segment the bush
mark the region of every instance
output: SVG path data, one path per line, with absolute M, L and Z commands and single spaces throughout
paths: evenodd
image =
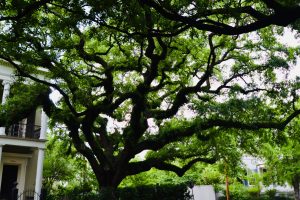
M 270 189 L 266 191 L 265 194 L 266 195 L 271 199 L 275 199 L 276 193 L 277 193 L 276 189 Z
M 240 184 L 238 185 L 232 185 L 230 188 L 230 199 L 233 200 L 249 200 L 249 194 L 247 190 L 247 188 L 243 187 L 245 186 Z
M 248 187 L 248 190 L 247 191 L 249 195 L 251 198 L 252 199 L 259 199 L 260 195 L 260 189 L 257 187 Z
M 117 199 L 122 200 L 158 200 L 156 199 L 163 200 L 191 200 L 192 198 L 189 193 L 188 188 L 186 184 L 181 184 L 179 185 L 161 185 L 155 186 L 151 185 L 147 186 L 127 187 L 123 188 L 118 188 L 116 192 Z M 49 200 L 97 200 L 101 199 L 101 194 L 97 193 L 83 191 L 77 190 L 70 191 L 65 191 L 59 195 L 48 195 L 46 199 Z
M 230 186 L 230 200 L 292 200 L 292 198 L 281 196 L 276 196 L 276 190 L 274 189 L 269 190 L 264 193 L 265 194 L 260 195 L 259 192 L 259 188 L 255 187 L 246 187 L 241 184 L 234 184 Z M 223 197 L 218 198 L 218 200 L 226 200 L 226 196 L 221 196 Z M 221 193 L 225 194 L 225 190 Z
M 232 186 L 231 184 L 229 188 L 230 194 L 229 193 L 230 197 L 230 200 L 249 200 L 250 198 L 249 194 L 247 190 L 247 187 L 243 186 L 245 185 L 239 184 L 232 184 Z M 219 198 L 219 200 L 226 200 L 226 196 Z M 227 192 L 223 191 L 224 194 L 227 194 L 225 193 Z
M 189 194 L 187 186 L 185 184 L 182 184 L 178 185 L 170 185 L 148 186 L 141 186 L 126 188 L 122 188 L 118 189 L 117 194 L 118 198 L 121 200 L 141 200 L 139 199 L 148 200 L 158 200 L 156 199 L 165 200 L 187 200 L 191 199 L 191 195 Z

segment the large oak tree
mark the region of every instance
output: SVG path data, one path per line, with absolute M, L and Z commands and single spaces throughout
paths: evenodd
M 92 0 L 44 0 L 36 1 L 13 0 L 3 2 L 0 7 L 0 42 L 0 58 L 16 69 L 16 75 L 36 82 L 35 89 L 40 87 L 41 94 L 28 97 L 28 102 L 40 102 L 53 123 L 64 124 L 77 151 L 87 158 L 96 176 L 101 190 L 115 189 L 125 177 L 154 168 L 176 172 L 180 176 L 197 161 L 211 163 L 220 158 L 219 145 L 214 139 L 219 129 L 257 130 L 263 128 L 274 128 L 281 129 L 300 113 L 295 104 L 298 98 L 298 80 L 288 79 L 277 75 L 288 73 L 291 63 L 295 62 L 298 53 L 297 49 L 289 48 L 277 42 L 276 35 L 282 34 L 282 27 L 289 25 L 297 29 L 297 20 L 300 16 L 300 8 L 297 1 L 287 1 L 283 3 L 274 0 L 236 1 L 184 1 L 136 0 L 130 1 Z M 51 88 L 59 93 L 61 97 L 56 103 L 45 94 L 43 87 Z M 2 109 L 11 114 L 11 109 L 18 107 L 17 101 L 23 100 L 16 95 Z M 134 161 L 133 157 L 146 150 L 150 152 L 143 161 Z M 237 141 L 242 146 L 247 139 L 247 134 L 236 134 Z M 41 67 L 46 80 L 34 75 L 41 73 Z M 181 162 L 172 162 L 178 158 Z M 2 123 L 7 119 L 2 117 Z

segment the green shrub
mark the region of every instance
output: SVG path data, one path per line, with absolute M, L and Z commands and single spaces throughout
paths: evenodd
M 233 200 L 249 200 L 249 195 L 247 191 L 247 189 L 244 185 L 240 184 L 235 184 L 231 186 L 230 187 L 230 199 Z
M 119 188 L 117 192 L 117 195 L 120 200 L 141 200 L 139 199 L 148 200 L 158 200 L 156 199 L 165 200 L 187 200 L 191 199 L 191 195 L 189 193 L 185 184 L 182 184 L 178 185 L 170 185 L 148 186 L 142 186 L 123 188 Z
M 248 193 L 252 200 L 253 199 L 258 199 L 260 196 L 260 188 L 256 187 L 249 187 L 247 190 Z
M 187 184 L 181 184 L 179 185 L 150 185 L 144 186 L 130 187 L 118 188 L 116 192 L 117 199 L 120 200 L 158 200 L 188 200 L 192 199 L 191 195 L 189 194 Z M 101 199 L 101 195 L 102 194 L 79 190 L 76 189 L 71 191 L 67 190 L 63 191 L 59 194 L 53 195 L 48 195 L 46 199 L 49 200 L 97 200 Z
M 249 199 L 249 194 L 247 190 L 247 189 L 248 188 L 243 185 L 239 183 L 234 183 L 236 184 L 233 184 L 229 186 L 229 190 L 230 200 L 249 200 L 250 198 Z M 226 200 L 226 197 L 222 197 L 220 198 L 218 199 L 220 200 Z M 221 193 L 226 194 L 226 192 L 225 190 Z
M 239 184 L 235 183 L 230 186 L 230 200 L 291 200 L 293 199 L 288 197 L 282 196 L 276 196 L 276 190 L 274 189 L 269 190 L 264 193 L 265 194 L 260 195 L 260 191 L 258 187 L 247 187 L 241 184 Z M 221 196 L 223 197 L 219 197 L 218 200 L 226 200 L 226 196 Z M 225 195 L 224 187 L 222 193 Z
M 275 199 L 276 193 L 277 193 L 276 189 L 270 189 L 266 191 L 265 194 L 266 195 L 271 199 Z

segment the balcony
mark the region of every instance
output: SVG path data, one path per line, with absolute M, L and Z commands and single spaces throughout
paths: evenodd
M 5 130 L 7 136 L 23 138 L 34 139 L 39 139 L 40 135 L 41 126 L 36 125 L 32 124 L 28 124 L 18 123 L 17 124 L 13 124 L 12 126 L 6 128 L 6 132 Z

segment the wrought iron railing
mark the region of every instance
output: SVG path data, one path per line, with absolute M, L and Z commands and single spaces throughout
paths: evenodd
M 41 200 L 44 199 L 40 197 L 40 195 L 33 190 L 26 190 L 17 197 L 16 200 Z
M 18 124 L 14 124 L 9 127 L 6 128 L 6 135 L 16 137 L 24 138 L 39 139 L 40 134 L 41 126 L 30 124 L 16 123 Z

